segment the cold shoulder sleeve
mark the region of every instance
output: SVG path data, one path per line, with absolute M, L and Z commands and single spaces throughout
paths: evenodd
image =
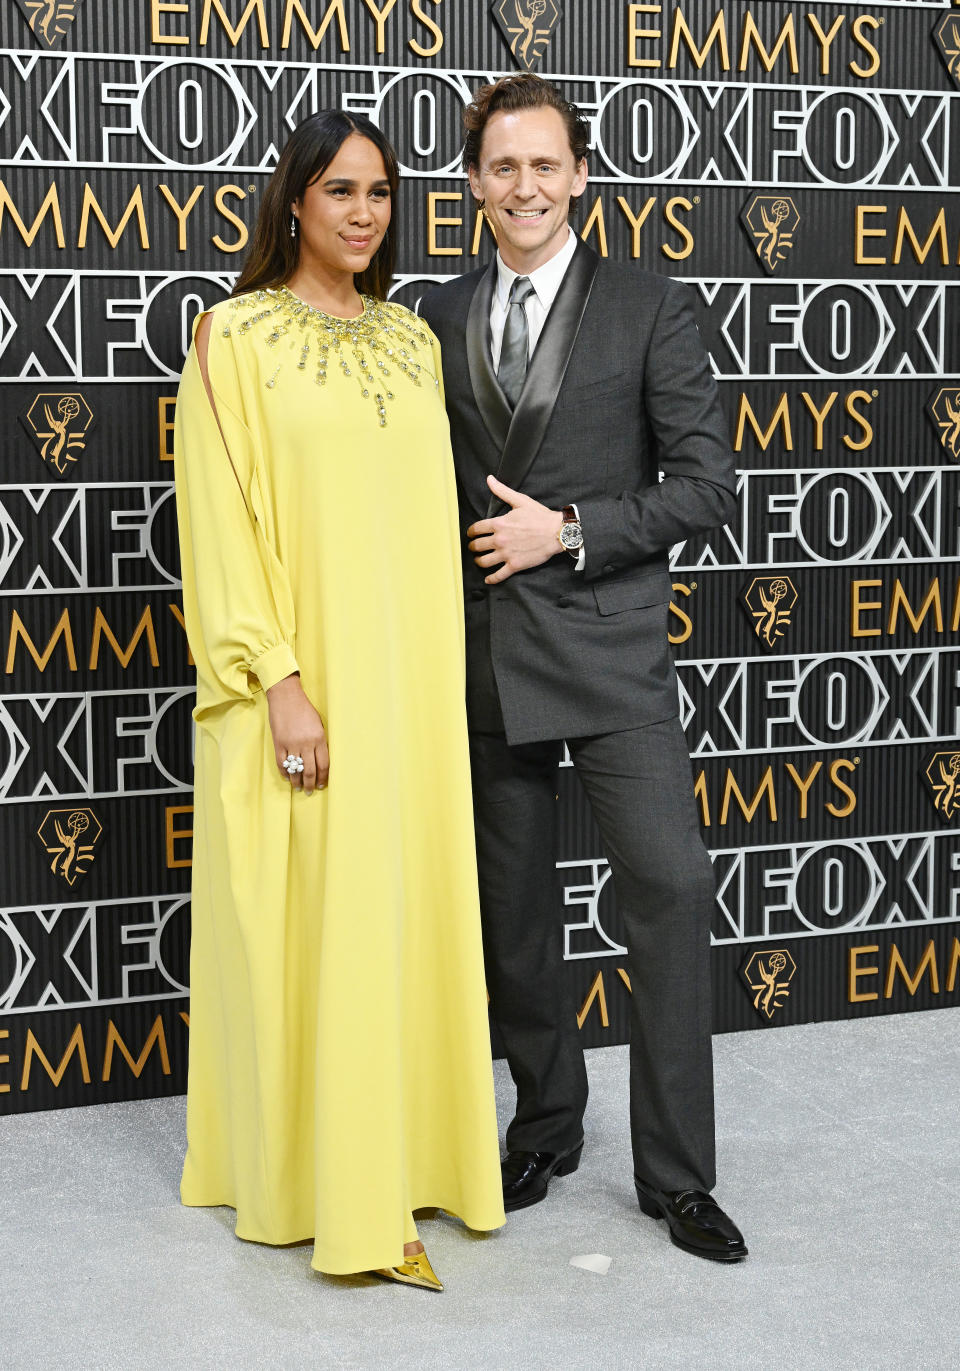
M 233 342 L 226 340 L 214 314 L 209 336 L 207 371 L 216 408 L 211 405 L 193 338 L 178 393 L 175 422 L 174 461 L 186 632 L 198 672 L 198 714 L 208 705 L 246 698 L 297 671 L 293 601 L 288 578 L 257 517 L 257 458 L 269 462 L 269 454 L 257 454 L 254 438 L 243 417 L 243 386 Z

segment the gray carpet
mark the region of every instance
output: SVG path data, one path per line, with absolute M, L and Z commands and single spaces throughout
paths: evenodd
M 308 1247 L 273 1250 L 234 1239 L 229 1210 L 186 1211 L 176 1202 L 184 1123 L 182 1098 L 0 1119 L 0 1365 L 7 1371 L 146 1371 L 165 1369 L 445 1368 L 451 1371 L 556 1371 L 560 1368 L 705 1368 L 720 1371 L 912 1368 L 923 1371 L 957 1362 L 960 1259 L 957 1249 L 960 1008 L 866 1021 L 729 1035 L 716 1039 L 720 1183 L 716 1194 L 742 1226 L 752 1253 L 745 1264 L 724 1268 L 684 1255 L 669 1244 L 664 1227 L 640 1216 L 632 1193 L 625 1104 L 626 1048 L 589 1053 L 592 1096 L 583 1164 L 576 1176 L 553 1182 L 547 1202 L 513 1216 L 502 1233 L 482 1239 L 443 1217 L 420 1225 L 431 1256 L 448 1289 L 441 1295 L 385 1285 L 371 1278 L 324 1278 L 310 1272 Z M 613 1258 L 606 1276 L 571 1267 L 570 1257 L 592 1252 Z M 502 1114 L 511 1082 L 497 1063 Z

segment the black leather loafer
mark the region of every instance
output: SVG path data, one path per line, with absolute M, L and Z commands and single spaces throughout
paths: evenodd
M 635 1176 L 636 1190 L 641 1211 L 650 1217 L 667 1221 L 672 1242 L 686 1252 L 715 1261 L 734 1262 L 742 1260 L 748 1253 L 743 1237 L 733 1222 L 707 1193 L 700 1190 L 662 1191 Z
M 573 1174 L 578 1168 L 583 1147 L 582 1142 L 568 1153 L 557 1154 L 542 1152 L 510 1151 L 501 1163 L 503 1186 L 504 1208 L 508 1212 L 535 1204 L 546 1197 L 550 1179 L 555 1175 L 562 1176 Z

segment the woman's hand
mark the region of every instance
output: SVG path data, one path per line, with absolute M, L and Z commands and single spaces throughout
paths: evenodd
M 295 789 L 302 789 L 309 794 L 326 786 L 329 772 L 329 754 L 323 723 L 319 714 L 305 695 L 298 675 L 290 675 L 266 691 L 269 713 L 269 719 L 278 768 Z M 302 757 L 304 766 L 302 773 L 288 774 L 282 763 L 290 755 Z

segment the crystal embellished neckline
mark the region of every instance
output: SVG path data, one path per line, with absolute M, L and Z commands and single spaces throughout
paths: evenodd
M 387 423 L 387 404 L 396 398 L 389 384 L 396 371 L 419 388 L 425 375 L 436 387 L 440 383 L 419 361 L 416 354 L 430 347 L 430 337 L 416 317 L 402 308 L 364 294 L 362 314 L 352 318 L 330 315 L 300 299 L 285 286 L 252 291 L 228 303 L 232 315 L 222 330 L 223 336 L 242 335 L 261 324 L 267 335 L 265 341 L 269 348 L 299 353 L 295 366 L 304 372 L 310 363 L 315 369 L 315 382 L 322 387 L 327 383 L 329 366 L 338 366 L 346 378 L 355 376 L 363 399 L 370 399 L 375 403 L 381 428 Z M 275 389 L 284 367 L 283 359 L 265 384 L 268 389 Z
M 286 297 L 293 306 L 303 306 L 306 310 L 319 315 L 322 319 L 331 321 L 336 324 L 357 324 L 365 317 L 367 310 L 367 302 L 372 298 L 361 294 L 361 313 L 355 316 L 347 317 L 332 314 L 304 300 L 293 292 L 285 284 L 275 288 L 275 293 Z

